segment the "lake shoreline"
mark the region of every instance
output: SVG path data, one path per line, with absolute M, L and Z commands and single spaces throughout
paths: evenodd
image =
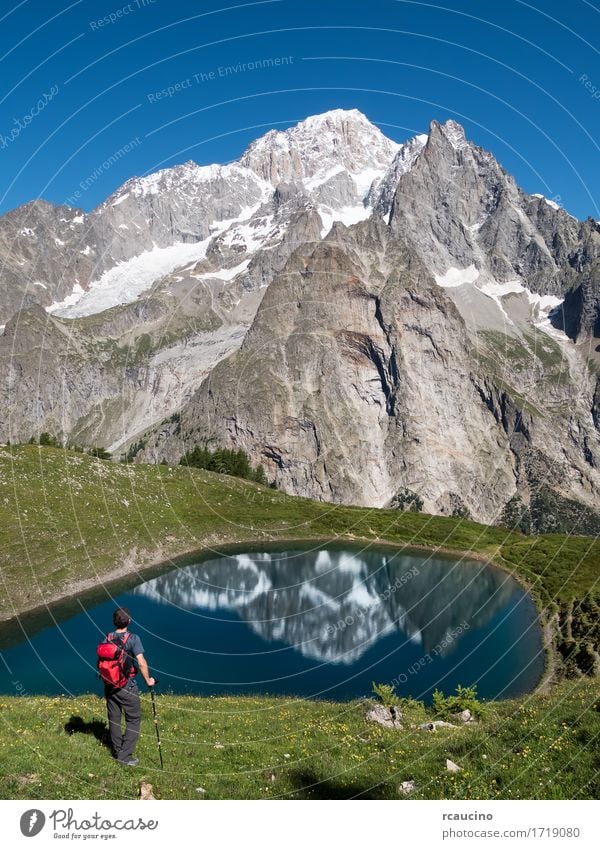
M 145 557 L 141 554 L 141 562 L 129 562 L 129 556 L 118 570 L 114 569 L 101 575 L 76 580 L 70 585 L 68 590 L 54 594 L 42 603 L 24 607 L 9 615 L 0 611 L 0 625 L 5 626 L 17 623 L 20 618 L 43 612 L 63 602 L 74 600 L 83 595 L 101 587 L 115 585 L 134 575 L 144 581 L 149 579 L 180 565 L 179 561 L 194 557 L 204 558 L 208 555 L 226 555 L 241 547 L 249 549 L 267 545 L 288 545 L 312 543 L 322 543 L 335 544 L 347 542 L 357 544 L 361 543 L 382 545 L 400 551 L 430 552 L 432 554 L 440 554 L 458 560 L 468 559 L 486 563 L 511 575 L 530 592 L 523 578 L 487 555 L 478 552 L 414 544 L 409 545 L 380 538 L 363 537 L 347 534 L 331 538 L 323 535 L 286 538 L 266 536 L 259 540 L 252 538 L 214 544 L 179 550 L 171 554 L 161 551 L 160 556 L 156 556 L 156 552 Z

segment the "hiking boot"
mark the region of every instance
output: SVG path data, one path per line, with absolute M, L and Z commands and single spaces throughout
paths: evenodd
M 126 760 L 118 759 L 117 758 L 117 762 L 121 765 L 127 766 L 134 767 L 138 766 L 139 762 L 139 759 L 132 757 Z

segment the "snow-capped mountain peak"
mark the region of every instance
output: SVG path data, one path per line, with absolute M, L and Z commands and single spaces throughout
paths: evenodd
M 99 207 L 118 206 L 129 195 L 138 198 L 175 192 L 189 193 L 190 190 L 197 188 L 202 191 L 210 191 L 211 185 L 220 182 L 250 181 L 259 188 L 262 195 L 266 195 L 271 188 L 255 174 L 235 163 L 223 165 L 219 164 L 200 165 L 190 160 L 182 164 L 158 170 L 142 177 L 133 177 L 128 180 Z
M 199 165 L 193 160 L 129 180 L 86 218 L 94 234 L 93 275 L 50 304 L 50 311 L 69 317 L 98 311 L 136 299 L 160 277 L 177 269 L 179 258 L 200 260 L 210 252 L 210 241 L 242 221 L 249 221 L 263 207 L 279 203 L 274 194 L 297 198 L 289 208 L 290 216 L 308 200 L 321 216 L 323 237 L 337 220 L 350 225 L 367 217 L 372 213 L 371 188 L 383 180 L 402 146 L 390 140 L 358 110 L 337 109 L 305 119 L 287 130 L 271 130 L 251 144 L 239 160 L 228 164 Z M 256 228 L 249 222 L 253 237 L 234 244 L 245 264 L 263 245 L 257 243 Z M 282 238 L 288 227 L 281 215 L 278 228 Z M 402 167 L 411 167 L 409 154 Z M 222 265 L 221 272 L 226 273 L 229 265 Z M 225 239 L 221 247 L 231 247 Z
M 275 185 L 281 182 L 296 182 L 326 173 L 336 166 L 341 166 L 351 174 L 358 174 L 369 168 L 377 170 L 386 170 L 400 146 L 389 139 L 359 111 L 337 109 L 322 114 L 310 117 L 283 131 L 272 130 L 251 144 L 239 160 L 241 164 L 253 170 L 264 179 Z
M 454 120 L 451 119 L 440 125 L 440 128 L 443 134 L 450 142 L 455 149 L 460 149 L 469 145 L 468 141 L 466 140 L 464 128 Z

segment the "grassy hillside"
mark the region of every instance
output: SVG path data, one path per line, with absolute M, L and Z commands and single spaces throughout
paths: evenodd
M 0 566 L 4 583 L 0 591 L 0 618 L 8 616 L 70 592 L 88 582 L 116 576 L 203 546 L 215 547 L 229 543 L 266 540 L 314 538 L 349 539 L 384 539 L 395 543 L 473 552 L 491 558 L 528 580 L 542 602 L 567 601 L 584 595 L 597 581 L 599 573 L 600 543 L 591 538 L 554 535 L 531 537 L 463 520 L 388 510 L 339 507 L 289 496 L 247 481 L 183 467 L 116 464 L 58 448 L 31 446 L 0 447 Z
M 202 698 L 158 696 L 165 769 L 160 771 L 148 696 L 144 696 L 144 716 L 138 752 L 141 766 L 127 770 L 115 764 L 103 742 L 104 704 L 98 697 L 60 698 L 1 698 L 0 798 L 137 798 L 141 781 L 151 782 L 157 799 L 262 798 L 401 798 L 399 783 L 414 780 L 416 787 L 410 798 L 476 798 L 597 798 L 600 791 L 600 705 L 598 685 L 589 681 L 561 683 L 550 694 L 491 704 L 478 724 L 429 732 L 417 727 L 433 715 L 417 702 L 402 705 L 402 729 L 386 729 L 365 720 L 365 703 L 357 702 L 341 704 L 268 698 Z M 463 768 L 457 774 L 446 771 L 447 757 Z

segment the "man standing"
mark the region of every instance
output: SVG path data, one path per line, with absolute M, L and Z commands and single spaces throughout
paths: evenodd
M 140 731 L 141 717 L 141 706 L 140 695 L 135 678 L 138 668 L 148 687 L 154 687 L 155 679 L 150 676 L 148 665 L 144 656 L 144 650 L 140 637 L 128 631 L 131 620 L 128 608 L 117 608 L 113 615 L 114 631 L 108 634 L 107 641 L 122 647 L 129 661 L 126 665 L 126 682 L 122 687 L 105 683 L 105 690 L 110 734 L 114 755 L 119 764 L 133 767 L 138 765 L 139 759 L 133 757 Z M 122 733 L 121 724 L 123 712 L 125 716 L 125 732 Z

